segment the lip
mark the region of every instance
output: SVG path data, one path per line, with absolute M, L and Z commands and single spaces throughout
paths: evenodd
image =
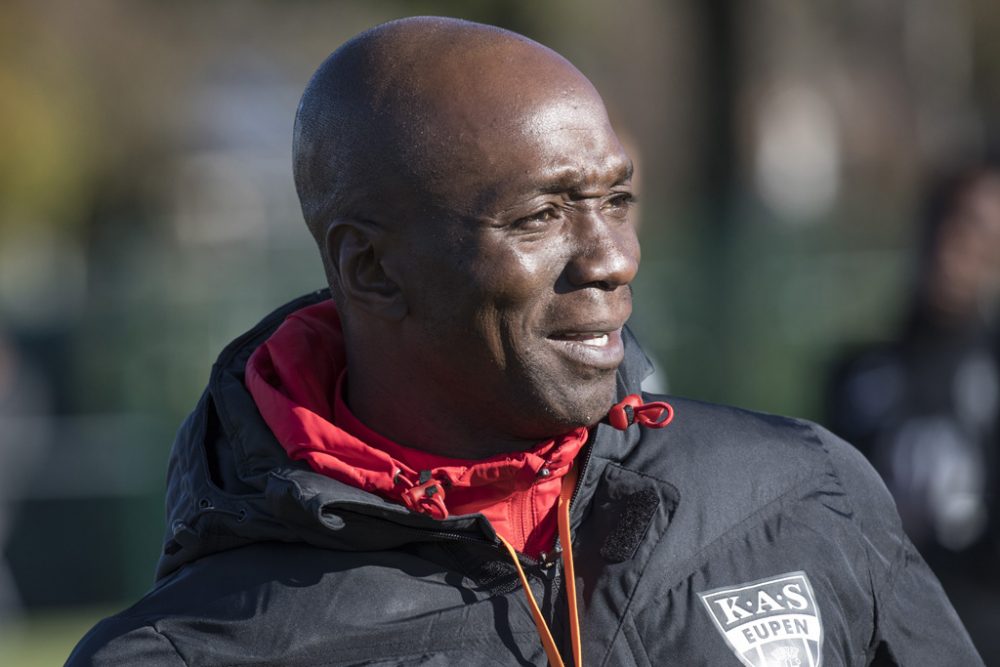
M 621 335 L 621 327 L 588 327 L 579 329 L 557 332 L 546 336 L 547 341 L 563 356 L 578 364 L 598 369 L 609 370 L 617 369 L 624 357 L 624 348 Z

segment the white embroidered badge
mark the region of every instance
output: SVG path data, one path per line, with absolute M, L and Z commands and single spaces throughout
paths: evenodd
M 699 594 L 712 619 L 735 654 L 748 667 L 822 667 L 823 628 L 813 589 L 805 572 L 797 571 L 730 587 L 716 589 Z

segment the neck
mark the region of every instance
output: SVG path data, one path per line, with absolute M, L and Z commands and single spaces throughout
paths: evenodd
M 540 439 L 526 439 L 495 431 L 473 420 L 464 418 L 466 411 L 475 414 L 475 410 L 463 410 L 458 399 L 437 400 L 422 382 L 397 378 L 391 382 L 380 381 L 381 374 L 357 370 L 370 367 L 354 365 L 349 357 L 344 398 L 350 410 L 362 423 L 383 436 L 401 445 L 441 456 L 478 460 L 506 453 L 530 450 Z

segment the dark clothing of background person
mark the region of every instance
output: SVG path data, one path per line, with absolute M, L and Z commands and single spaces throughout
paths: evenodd
M 1000 421 L 1000 337 L 991 316 L 997 304 L 997 285 L 1000 280 L 1000 174 L 993 164 L 973 164 L 942 179 L 930 190 L 915 264 L 913 292 L 907 305 L 910 313 L 895 340 L 868 347 L 844 359 L 833 375 L 829 391 L 828 426 L 860 448 L 883 476 L 898 505 L 905 529 L 942 581 L 987 661 L 1000 663 L 1000 578 L 996 566 L 1000 552 L 1000 522 L 998 441 Z
M 998 409 L 1000 402 L 1000 358 L 997 335 L 985 326 L 949 328 L 923 317 L 914 316 L 899 341 L 872 346 L 844 360 L 832 380 L 828 426 L 839 435 L 853 442 L 871 461 L 886 482 L 897 503 L 905 530 L 941 581 L 987 663 L 1000 662 L 1000 575 L 996 566 L 1000 552 L 998 537 L 997 465 Z

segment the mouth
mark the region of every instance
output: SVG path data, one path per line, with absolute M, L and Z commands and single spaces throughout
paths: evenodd
M 554 332 L 546 337 L 551 342 L 561 355 L 580 365 L 607 370 L 617 369 L 625 355 L 621 335 L 621 328 L 596 328 L 591 330 L 588 326 L 587 330 L 574 330 Z
M 594 347 L 604 347 L 610 342 L 610 332 L 599 333 L 593 332 L 567 332 L 555 334 L 550 337 L 554 340 L 573 342 Z

